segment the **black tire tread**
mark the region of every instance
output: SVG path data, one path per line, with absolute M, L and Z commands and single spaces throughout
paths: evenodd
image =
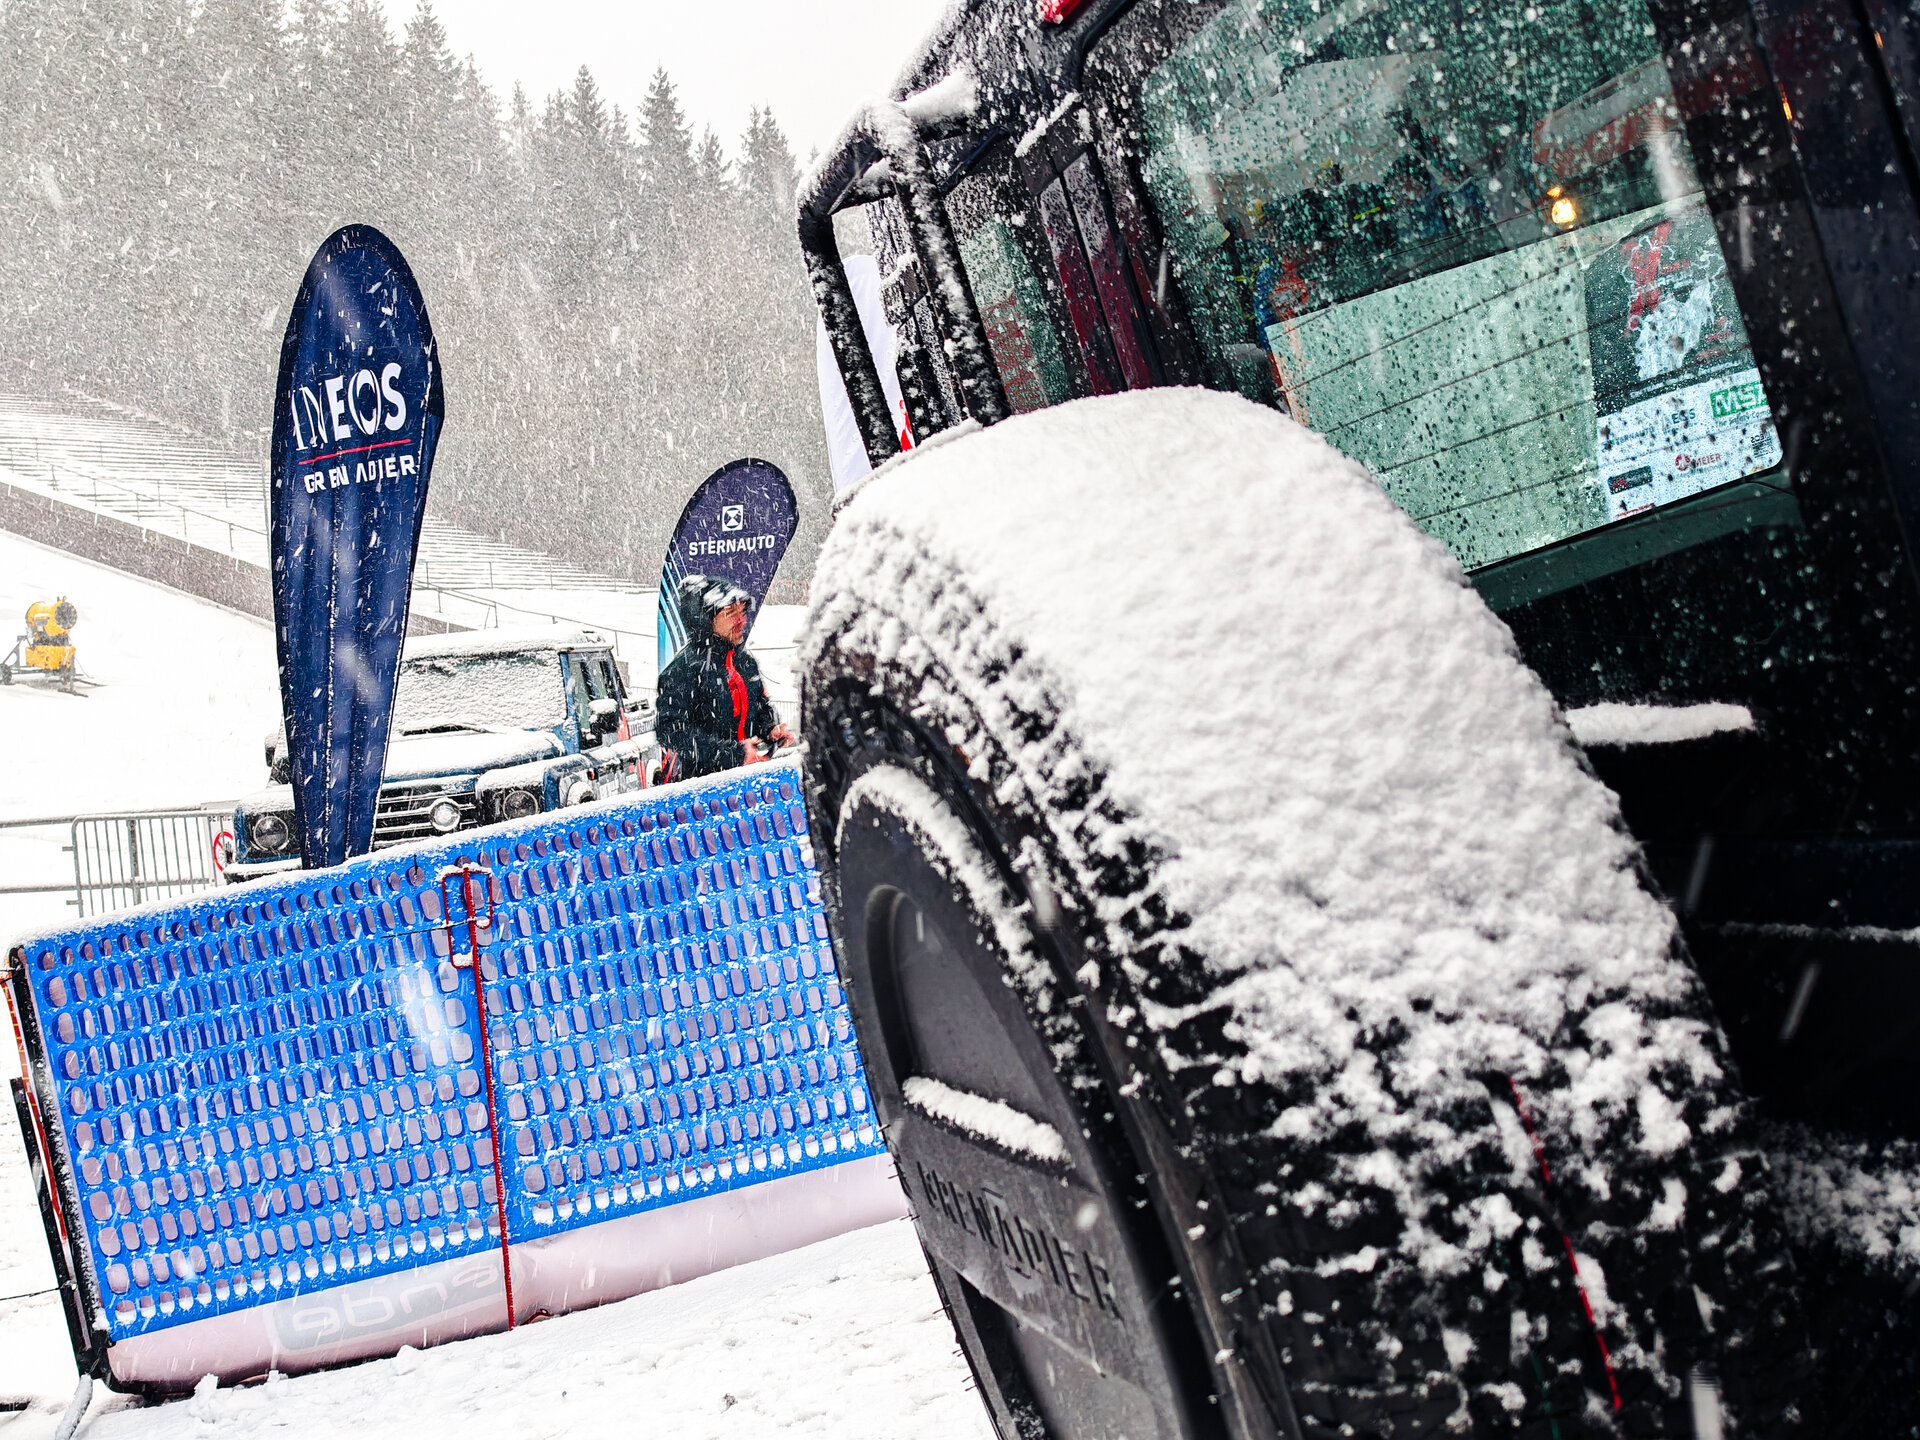
M 1493 1260 L 1510 1279 L 1491 1303 L 1482 1271 L 1435 1281 L 1390 1263 L 1405 1217 L 1392 1195 L 1341 1182 L 1338 1166 L 1375 1142 L 1357 1134 L 1314 1147 L 1284 1144 L 1271 1133 L 1277 1117 L 1299 1097 L 1272 1083 L 1220 1083 L 1248 1054 L 1218 996 L 1226 982 L 1181 943 L 1182 917 L 1169 913 L 1151 881 L 1157 858 L 1109 792 L 1097 760 L 1057 718 L 1066 708 L 1042 662 L 994 626 L 990 613 L 957 572 L 914 556 L 913 616 L 831 606 L 809 644 L 811 671 L 804 693 L 809 802 L 824 837 L 856 751 L 876 743 L 905 756 L 917 749 L 947 754 L 1012 855 L 1038 864 L 1079 926 L 1101 976 L 1083 998 L 1116 1024 L 1134 1062 L 1154 1076 L 1141 1097 L 1175 1141 L 1195 1187 L 1229 1217 L 1219 1240 L 1251 1278 L 1261 1344 L 1278 1360 L 1302 1436 L 1393 1438 L 1470 1431 L 1527 1437 L 1690 1434 L 1687 1393 L 1670 1368 L 1674 1355 L 1699 1355 L 1742 1420 L 1741 1436 L 1787 1435 L 1802 1418 L 1793 1401 L 1807 1371 L 1794 1277 L 1764 1183 L 1765 1167 L 1703 989 L 1697 983 L 1662 1015 L 1700 1025 L 1723 1074 L 1720 1082 L 1688 1085 L 1684 1117 L 1696 1140 L 1683 1161 L 1616 1167 L 1612 1193 L 1520 1183 L 1499 1116 L 1498 1076 L 1427 1113 L 1454 1135 L 1446 1160 L 1455 1201 L 1495 1187 L 1509 1193 L 1524 1226 Z M 1561 1254 L 1563 1232 L 1604 1267 L 1611 1296 L 1658 1333 L 1669 1354 L 1613 1356 L 1621 1405 L 1610 1414 L 1591 1397 L 1607 1394 L 1605 1368 Z M 1679 1175 L 1689 1200 L 1683 1228 L 1654 1224 L 1667 1179 Z M 1310 1181 L 1333 1186 L 1346 1203 L 1337 1216 L 1309 1212 L 1297 1198 Z M 1513 1347 L 1514 1309 L 1545 1319 L 1545 1335 Z M 1724 1299 L 1716 1334 L 1692 1296 L 1696 1288 Z M 1184 1016 L 1173 1030 L 1153 1031 L 1140 1018 L 1147 1007 Z M 1449 1332 L 1470 1339 L 1470 1359 L 1449 1359 Z M 881 623 L 905 628 L 908 639 L 878 643 Z M 1715 1189 L 1731 1163 L 1744 1183 Z M 1614 998 L 1597 994 L 1567 1025 Z M 1626 1154 L 1628 1135 L 1601 1141 Z

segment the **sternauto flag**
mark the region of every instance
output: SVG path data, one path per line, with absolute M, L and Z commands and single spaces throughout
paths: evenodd
M 658 670 L 663 672 L 688 639 L 676 599 L 679 583 L 690 573 L 726 578 L 749 593 L 748 635 L 797 525 L 797 507 L 790 481 L 777 467 L 764 460 L 745 458 L 728 463 L 707 478 L 688 501 L 668 545 L 661 576 L 657 625 Z
M 409 267 L 391 240 L 367 226 L 347 226 L 325 240 L 307 269 L 287 326 L 279 371 L 271 457 L 270 540 L 279 671 L 300 851 L 308 869 L 334 865 L 369 850 L 431 463 L 444 416 L 441 373 L 427 312 Z

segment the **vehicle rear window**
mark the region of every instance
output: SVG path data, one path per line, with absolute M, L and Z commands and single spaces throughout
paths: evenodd
M 1782 449 L 1645 6 L 1565 0 L 1450 5 L 1414 0 L 1235 0 L 1196 25 L 1193 5 L 1168 5 L 1147 65 L 1130 76 L 1132 147 L 1214 382 L 1280 404 L 1373 470 L 1390 494 L 1473 570 L 1775 470 Z M 1114 44 L 1094 58 L 1110 70 L 1143 50 Z

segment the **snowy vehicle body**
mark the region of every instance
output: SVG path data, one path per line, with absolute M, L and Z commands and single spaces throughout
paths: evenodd
M 1920 925 L 1915 522 L 1920 522 L 1919 25 L 1910 8 L 1672 0 L 1616 6 L 1235 0 L 969 0 L 816 166 L 800 196 L 800 245 L 875 475 L 846 504 L 815 579 L 804 697 L 809 801 L 867 1063 L 936 1278 L 1002 1435 L 1894 1434 L 1917 1421 L 1912 936 Z M 905 458 L 839 260 L 832 215 L 865 207 L 919 456 Z
M 396 691 L 394 727 L 378 802 L 373 843 L 376 849 L 530 816 L 643 787 L 651 755 L 650 714 L 645 702 L 631 702 L 607 639 L 593 632 L 496 630 L 410 640 L 404 652 Z M 291 785 L 279 783 L 239 801 L 234 819 L 235 850 L 223 873 L 230 884 L 299 867 Z M 268 743 L 269 775 L 284 783 L 285 755 L 276 735 Z

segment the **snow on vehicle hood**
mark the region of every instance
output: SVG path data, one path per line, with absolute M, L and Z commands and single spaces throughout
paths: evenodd
M 541 729 L 475 732 L 457 731 L 393 737 L 390 742 L 383 780 L 390 781 L 473 773 L 559 756 L 566 752 L 553 733 Z

